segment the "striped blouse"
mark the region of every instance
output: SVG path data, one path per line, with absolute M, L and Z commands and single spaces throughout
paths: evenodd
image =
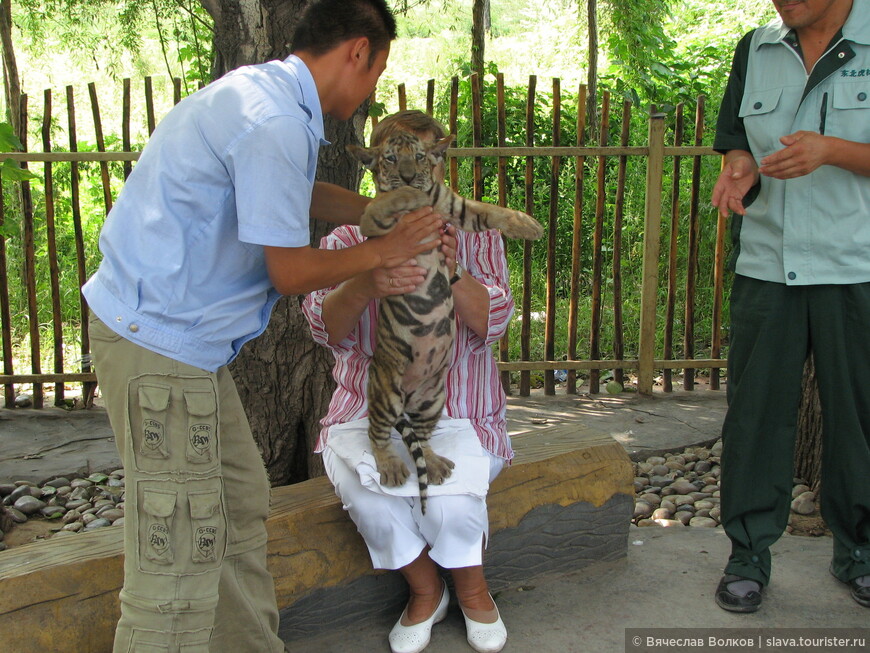
M 456 337 L 446 383 L 447 393 L 445 410 L 450 418 L 469 418 L 485 450 L 509 461 L 513 455 L 506 427 L 506 400 L 491 347 L 506 331 L 514 309 L 502 239 L 498 232 L 465 233 L 457 230 L 457 259 L 469 274 L 486 287 L 490 299 L 488 329 L 485 339 L 479 336 L 457 319 Z M 331 425 L 348 422 L 367 416 L 366 390 L 369 365 L 375 345 L 378 301 L 374 299 L 362 315 L 358 324 L 341 343 L 330 347 L 321 314 L 323 298 L 332 291 L 334 287 L 308 294 L 303 303 L 303 311 L 309 323 L 314 340 L 331 349 L 335 357 L 333 376 L 337 385 L 327 414 L 321 422 L 322 427 L 315 451 L 320 453 L 325 445 Z M 341 249 L 358 244 L 364 240 L 356 226 L 340 226 L 321 241 L 321 249 Z

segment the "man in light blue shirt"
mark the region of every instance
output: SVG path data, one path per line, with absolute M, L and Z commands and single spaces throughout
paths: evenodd
M 822 513 L 833 535 L 832 575 L 849 586 L 853 600 L 870 608 L 870 393 L 870 237 L 870 3 L 865 0 L 772 0 L 781 17 L 745 36 L 738 46 L 718 121 L 715 148 L 726 156 L 712 197 L 721 214 L 736 213 L 731 226 L 735 277 L 731 298 L 728 386 L 729 409 L 723 426 L 722 487 L 722 522 L 733 548 L 715 597 L 719 607 L 734 612 L 755 612 L 771 574 L 770 547 L 785 529 L 790 512 L 794 452 L 803 367 L 812 353 L 823 414 Z
M 263 331 L 279 294 L 298 294 L 333 285 L 366 270 L 400 265 L 441 242 L 419 243 L 438 230 L 441 222 L 429 207 L 408 214 L 392 234 L 343 251 L 309 248 L 309 217 L 356 224 L 368 199 L 336 186 L 315 181 L 318 150 L 323 143 L 323 113 L 346 121 L 371 93 L 386 64 L 396 23 L 384 0 L 318 0 L 301 18 L 288 59 L 237 69 L 178 104 L 157 127 L 110 214 L 101 235 L 102 264 L 83 289 L 92 312 L 90 330 L 96 370 L 126 472 L 125 577 L 114 651 L 282 652 L 273 582 L 266 568 L 266 519 L 269 507 L 269 482 L 227 366 L 245 343 Z

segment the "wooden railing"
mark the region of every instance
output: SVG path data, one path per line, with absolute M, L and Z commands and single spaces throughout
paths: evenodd
M 525 210 L 546 225 L 545 244 L 509 244 L 519 278 L 515 280 L 518 322 L 498 348 L 504 384 L 510 391 L 512 374 L 518 373 L 518 392 L 529 395 L 533 372 L 542 372 L 545 393 L 555 394 L 557 370 L 566 376 L 566 393 L 578 392 L 578 370 L 589 370 L 589 391 L 599 392 L 602 370 L 612 370 L 615 381 L 626 382 L 628 370 L 636 370 L 638 391 L 652 393 L 656 370 L 662 370 L 662 388 L 673 390 L 672 370 L 683 370 L 683 388 L 692 389 L 697 369 L 710 369 L 710 387 L 718 390 L 722 355 L 725 225 L 720 218 L 706 241 L 706 269 L 699 267 L 700 232 L 712 230 L 700 220 L 701 161 L 719 165 L 711 148 L 701 145 L 705 118 L 703 97 L 697 103 L 692 144 L 685 144 L 683 105 L 678 105 L 672 126 L 674 146 L 666 145 L 666 117 L 656 112 L 649 116 L 645 143 L 629 144 L 632 106 L 624 102 L 620 115 L 619 145 L 610 145 L 610 95 L 603 92 L 597 143 L 586 143 L 585 87 L 581 86 L 574 97 L 572 129 L 564 129 L 560 80 L 553 79 L 550 134 L 536 135 L 536 77 L 530 77 L 526 95 L 524 145 L 509 144 L 504 78 L 496 79 L 495 134 L 484 134 L 483 90 L 472 75 L 470 117 L 460 118 L 460 80 L 453 78 L 445 95 L 450 133 L 458 134 L 470 124 L 470 138 L 448 151 L 450 182 L 457 189 L 469 180 L 462 166 L 470 165 L 470 192 L 479 199 L 496 187 L 498 196 L 485 199 Z M 66 88 L 66 130 L 70 152 L 53 151 L 52 95 L 46 89 L 42 119 L 42 151 L 0 154 L 23 164 L 42 164 L 42 180 L 20 183 L 20 206 L 14 215 L 20 222 L 20 236 L 10 233 L 11 209 L 0 204 L 0 313 L 2 320 L 3 368 L 0 378 L 7 408 L 14 405 L 16 384 L 33 384 L 33 406 L 43 406 L 43 384 L 54 384 L 55 404 L 64 401 L 64 383 L 82 382 L 85 401 L 92 395 L 96 379 L 90 366 L 86 305 L 78 290 L 96 266 L 98 252 L 89 251 L 83 231 L 99 228 L 116 195 L 109 164 L 122 165 L 124 180 L 138 156 L 131 143 L 130 82 L 124 80 L 121 124 L 121 151 L 107 152 L 95 85 L 88 86 L 96 151 L 78 152 L 73 87 Z M 14 369 L 10 282 L 15 266 L 19 266 L 28 321 L 30 364 L 28 373 Z M 545 285 L 543 355 L 532 356 L 533 289 L 541 283 Z M 626 196 L 628 167 L 645 160 L 645 193 L 642 207 L 630 207 Z M 75 266 L 62 270 L 56 227 L 60 220 L 73 227 Z M 643 243 L 623 243 L 630 212 L 643 213 Z M 91 202 L 81 198 L 80 166 L 99 165 L 99 181 L 90 186 Z M 697 335 L 695 313 L 702 303 L 711 315 L 709 334 Z M 38 300 L 37 281 L 49 285 L 50 329 Z M 156 122 L 150 79 L 145 84 L 148 135 Z M 535 166 L 549 162 L 548 194 L 535 184 Z M 42 346 L 50 342 L 53 372 L 42 371 Z M 61 296 L 77 292 L 76 311 L 62 311 Z M 426 88 L 425 111 L 435 112 L 434 80 Z M 404 84 L 396 91 L 397 109 L 408 107 Z M 532 253 L 546 246 L 546 262 L 541 270 Z M 510 357 L 509 340 L 519 337 L 520 357 Z M 680 176 L 687 159 L 691 161 L 691 180 L 685 185 Z M 612 333 L 601 327 L 605 309 L 612 313 Z M 625 258 L 642 252 L 642 265 L 626 266 Z M 587 346 L 580 331 L 581 316 L 589 325 Z M 19 114 L 27 133 L 27 97 Z M 637 329 L 637 337 L 626 343 L 626 325 Z M 625 278 L 628 270 L 642 269 L 642 279 Z M 40 212 L 34 210 L 34 188 L 41 192 Z M 560 142 L 564 131 L 574 132 L 572 144 Z M 616 173 L 616 192 L 608 192 L 608 180 Z M 172 102 L 181 99 L 177 80 L 173 85 Z M 708 298 L 701 298 L 698 282 L 703 277 Z M 696 341 L 703 341 L 705 357 L 696 355 Z M 666 233 L 662 233 L 666 204 L 670 215 Z M 605 356 L 602 342 L 608 333 L 612 342 Z M 641 293 L 624 293 L 633 280 Z M 666 203 L 664 183 L 669 171 L 670 185 Z M 594 210 L 586 207 L 588 195 L 594 195 Z M 681 347 L 675 345 L 681 323 L 683 336 Z M 681 295 L 684 302 L 681 316 L 676 308 Z M 63 211 L 59 211 L 57 196 L 63 196 Z M 594 187 L 586 179 L 594 169 Z M 566 202 L 570 206 L 567 224 L 564 217 Z M 603 257 L 609 250 L 609 273 Z M 14 187 L 6 182 L 7 197 Z

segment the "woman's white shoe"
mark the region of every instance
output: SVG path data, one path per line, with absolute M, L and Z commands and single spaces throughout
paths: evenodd
M 433 613 L 427 620 L 410 626 L 402 625 L 402 617 L 404 617 L 405 610 L 389 634 L 389 641 L 392 653 L 419 653 L 424 650 L 430 641 L 432 626 L 441 621 L 446 617 L 449 600 L 449 593 L 445 582 L 441 597 L 438 605 Z
M 467 633 L 467 640 L 471 647 L 479 653 L 497 653 L 503 649 L 507 639 L 507 633 L 506 628 L 500 616 L 497 606 L 495 608 L 497 618 L 495 622 L 491 623 L 484 623 L 475 621 L 469 618 L 460 604 L 465 622 Z

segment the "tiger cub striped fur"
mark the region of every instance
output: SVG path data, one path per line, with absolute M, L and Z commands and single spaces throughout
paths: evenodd
M 416 257 L 418 265 L 427 269 L 426 280 L 412 292 L 380 299 L 376 346 L 370 366 L 367 391 L 369 408 L 369 437 L 382 483 L 387 486 L 400 486 L 406 481 L 410 472 L 390 444 L 391 429 L 395 426 L 412 455 L 418 475 L 421 508 L 425 513 L 428 484 L 439 484 L 449 477 L 454 463 L 431 450 L 429 439 L 441 416 L 445 401 L 445 381 L 454 339 L 454 305 L 447 265 L 439 247 Z M 412 132 L 398 131 L 379 146 L 368 149 L 350 146 L 349 150 L 371 170 L 378 195 L 368 206 L 360 222 L 361 234 L 371 237 L 388 234 L 398 222 L 398 215 L 428 205 L 458 228 L 465 231 L 501 230 L 506 236 L 525 239 L 538 239 L 543 233 L 542 225 L 524 213 L 463 198 L 449 189 L 435 173 L 453 137 L 449 136 L 433 143 L 424 143 Z

